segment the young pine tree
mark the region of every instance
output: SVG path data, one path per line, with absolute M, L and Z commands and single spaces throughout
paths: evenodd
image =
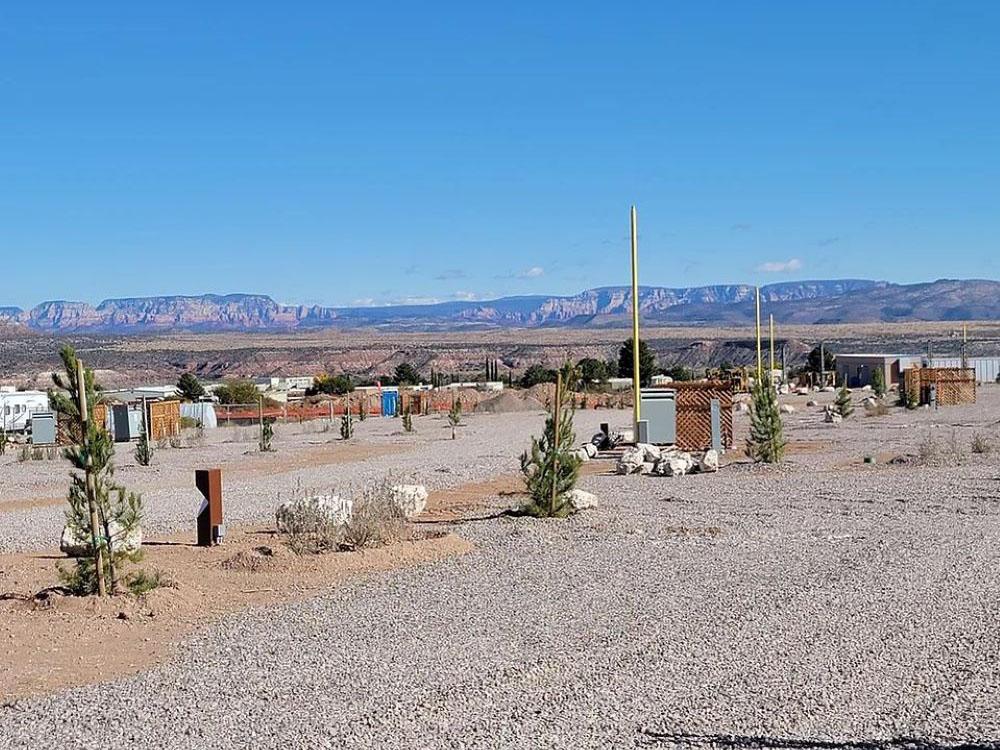
M 837 413 L 843 418 L 848 418 L 854 411 L 851 399 L 851 395 L 848 391 L 846 381 L 837 393 L 834 403 L 834 407 Z
M 751 390 L 752 399 L 750 433 L 747 440 L 746 452 L 749 457 L 758 462 L 767 463 L 779 463 L 783 457 L 786 443 L 783 437 L 783 429 L 776 392 L 772 385 L 764 379 L 758 379 Z
M 413 425 L 412 414 L 409 406 L 403 411 L 402 420 L 402 425 L 405 432 L 409 433 L 413 432 Z
M 59 569 L 65 583 L 77 594 L 117 593 L 131 582 L 131 577 L 123 575 L 125 563 L 138 561 L 138 552 L 130 549 L 130 543 L 139 535 L 143 509 L 141 497 L 114 482 L 114 442 L 103 426 L 93 419 L 93 408 L 99 395 L 92 371 L 79 365 L 74 350 L 67 346 L 60 351 L 65 373 L 53 373 L 54 388 L 47 393 L 54 411 L 63 418 L 71 445 L 62 453 L 72 466 L 66 521 L 72 537 L 87 544 L 91 554 L 77 559 L 74 569 Z M 83 404 L 79 394 L 84 393 Z
M 451 430 L 451 439 L 456 440 L 456 428 L 461 424 L 462 414 L 462 410 L 461 401 L 457 399 L 453 396 L 452 404 L 448 414 L 448 419 Z
M 139 465 L 147 467 L 151 465 L 153 456 L 153 448 L 148 438 L 147 432 L 145 428 L 145 423 L 144 419 L 140 426 L 140 435 L 135 450 L 134 457 Z
M 871 381 L 872 389 L 876 396 L 881 398 L 885 395 L 887 391 L 883 367 L 878 366 L 872 372 L 872 376 Z
M 558 416 L 554 413 L 547 417 L 544 433 L 540 438 L 532 438 L 531 449 L 522 454 L 520 461 L 525 484 L 530 499 L 521 509 L 527 516 L 564 518 L 574 511 L 567 495 L 576 485 L 581 461 L 574 451 L 575 435 L 573 428 L 573 411 L 571 399 L 569 405 L 561 408 Z

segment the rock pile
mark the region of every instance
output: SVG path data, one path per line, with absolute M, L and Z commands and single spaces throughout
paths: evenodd
M 719 467 L 719 457 L 716 451 L 710 450 L 696 456 L 675 447 L 661 448 L 654 445 L 641 443 L 623 452 L 616 469 L 618 474 L 637 474 L 667 476 L 682 476 L 689 473 L 709 473 L 717 471 Z

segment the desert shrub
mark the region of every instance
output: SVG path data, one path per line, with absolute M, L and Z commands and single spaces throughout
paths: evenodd
M 405 530 L 405 517 L 392 495 L 392 480 L 385 479 L 368 486 L 354 496 L 352 513 L 348 521 L 342 528 L 341 550 L 355 550 L 386 545 L 401 538 Z
M 183 447 L 183 443 L 181 437 L 178 435 L 168 437 L 168 443 L 170 447 L 175 449 L 179 449 Z
M 195 418 L 187 416 L 182 416 L 180 420 L 180 427 L 183 429 L 198 429 L 202 428 L 201 422 Z
M 0 427 L 0 456 L 5 455 L 7 447 L 9 443 L 9 439 L 5 430 Z
M 533 437 L 530 451 L 525 451 L 520 458 L 521 469 L 529 499 L 521 508 L 522 513 L 535 517 L 566 517 L 574 511 L 566 495 L 576 486 L 581 461 L 574 451 L 575 435 L 573 428 L 573 409 L 571 404 L 562 408 L 559 415 L 552 414 L 547 417 L 543 434 L 540 438 Z
M 448 414 L 448 421 L 451 428 L 451 439 L 456 439 L 456 428 L 461 424 L 462 414 L 462 406 L 460 401 L 453 396 L 452 404 Z
M 947 447 L 947 457 L 952 465 L 959 465 L 964 463 L 966 459 L 966 455 L 963 447 L 959 440 L 957 432 L 952 429 Z
M 344 528 L 341 524 L 335 523 L 325 511 L 308 502 L 302 501 L 293 504 L 284 518 L 285 524 L 282 533 L 290 550 L 297 555 L 326 553 L 339 549 L 344 536 Z
M 783 436 L 783 428 L 776 391 L 771 384 L 762 379 L 757 379 L 751 391 L 751 416 L 750 433 L 747 439 L 746 454 L 755 461 L 765 463 L 779 463 L 783 457 L 787 444 Z
M 871 383 L 872 389 L 876 396 L 881 397 L 885 395 L 886 391 L 886 385 L 884 371 L 881 366 L 876 366 L 872 372 Z
M 991 453 L 992 447 L 990 440 L 984 435 L 978 433 L 973 436 L 971 444 L 971 451 L 973 454 L 984 455 Z
M 558 373 L 555 369 L 546 368 L 540 364 L 533 364 L 527 368 L 520 380 L 520 385 L 525 388 L 544 383 L 555 383 L 557 379 Z
M 938 460 L 941 454 L 941 450 L 937 440 L 931 432 L 925 432 L 918 446 L 918 453 L 920 460 L 924 463 L 932 463 Z
M 152 571 L 140 570 L 134 572 L 127 576 L 126 581 L 126 585 L 131 593 L 136 596 L 140 596 L 156 589 L 163 588 L 177 588 L 177 583 L 161 571 L 157 570 Z
M 334 395 L 343 395 L 352 391 L 353 387 L 351 379 L 348 375 L 344 374 L 331 375 L 327 374 L 316 376 L 313 386 L 306 390 L 306 394 L 310 396 L 321 394 Z

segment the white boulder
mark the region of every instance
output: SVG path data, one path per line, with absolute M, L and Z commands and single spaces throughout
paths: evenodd
M 417 516 L 425 510 L 427 504 L 428 492 L 425 486 L 419 485 L 402 484 L 393 486 L 390 491 L 390 497 L 408 519 Z
M 719 455 L 717 451 L 713 449 L 705 452 L 698 460 L 698 471 L 704 473 L 712 473 L 718 471 L 719 467 Z
M 618 462 L 616 470 L 618 474 L 631 474 L 639 472 L 645 460 L 645 452 L 638 448 L 628 448 L 622 454 Z
M 866 386 L 862 386 L 861 391 L 866 392 L 870 392 L 873 390 L 871 385 L 864 385 Z
M 92 554 L 91 538 L 88 533 L 79 536 L 75 533 L 73 528 L 67 525 L 62 532 L 60 542 L 60 550 L 69 557 L 86 557 Z M 142 531 L 140 527 L 133 529 L 131 533 L 126 533 L 118 522 L 112 520 L 109 524 L 109 531 L 114 549 L 130 553 L 138 551 L 142 543 Z M 103 533 L 101 539 L 105 539 Z
M 790 392 L 790 387 L 786 384 L 781 384 L 778 389 L 779 394 L 784 395 L 788 395 Z
M 796 389 L 796 393 L 799 395 L 808 395 L 811 391 L 809 387 L 800 387 Z
M 843 421 L 843 417 L 837 412 L 832 410 L 828 410 L 825 414 L 825 422 L 829 423 L 838 424 Z
M 590 460 L 590 456 L 583 446 L 574 451 L 574 455 L 582 462 L 586 462 Z
M 645 443 L 637 444 L 636 448 L 643 451 L 645 462 L 650 462 L 654 463 L 661 458 L 662 452 L 660 448 L 654 445 Z
M 750 409 L 749 405 L 745 402 L 740 402 L 734 403 L 734 411 L 738 413 L 742 414 L 749 413 Z
M 795 407 L 789 404 L 782 404 L 779 408 L 780 413 L 786 414 L 790 414 L 795 412 Z
M 822 388 L 822 392 L 834 393 L 838 390 L 833 386 L 827 386 Z
M 678 451 L 667 454 L 658 465 L 659 472 L 666 476 L 682 476 L 690 472 L 695 467 L 695 462 L 689 453 Z
M 583 449 L 586 453 L 589 458 L 596 458 L 599 452 L 598 448 L 595 444 L 591 442 L 583 445 Z
M 579 511 L 598 508 L 598 499 L 594 494 L 578 489 L 574 489 L 566 493 L 566 498 L 575 511 Z
M 282 502 L 275 511 L 276 529 L 283 534 L 288 532 L 296 517 L 307 512 L 326 517 L 333 525 L 343 525 L 349 520 L 352 512 L 352 500 L 336 495 L 313 495 Z

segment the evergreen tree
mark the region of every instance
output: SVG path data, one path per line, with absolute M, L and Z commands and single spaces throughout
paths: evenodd
M 657 368 L 655 355 L 649 348 L 647 342 L 639 339 L 639 378 L 641 387 L 648 387 Z M 619 351 L 618 370 L 619 377 L 632 377 L 634 368 L 633 357 L 633 340 L 631 337 L 624 342 Z
M 177 387 L 180 393 L 181 398 L 186 401 L 196 401 L 205 395 L 206 391 L 195 375 L 189 372 L 185 372 L 180 377 L 177 383 Z
M 77 559 L 75 568 L 59 570 L 65 582 L 76 593 L 86 595 L 101 593 L 102 588 L 113 594 L 119 592 L 122 584 L 129 585 L 133 578 L 122 575 L 126 561 L 138 561 L 138 553 L 127 550 L 128 543 L 139 530 L 142 514 L 142 497 L 115 483 L 113 458 L 114 444 L 110 434 L 93 419 L 93 409 L 99 397 L 92 370 L 80 368 L 74 349 L 65 345 L 60 353 L 65 373 L 53 373 L 54 388 L 48 390 L 48 397 L 54 411 L 63 418 L 71 444 L 62 452 L 73 468 L 68 496 L 67 524 L 74 539 L 88 541 L 92 555 Z M 79 398 L 81 370 L 83 374 L 82 389 L 85 395 L 85 409 Z
M 402 420 L 402 424 L 404 431 L 408 433 L 413 432 L 413 423 L 411 411 L 409 406 L 407 406 L 403 413 Z
M 747 439 L 746 452 L 749 457 L 758 462 L 767 463 L 777 463 L 781 461 L 786 445 L 783 435 L 783 429 L 776 392 L 773 385 L 760 378 L 754 384 L 751 390 L 751 416 L 750 433 Z
M 848 391 L 846 381 L 837 393 L 834 403 L 834 407 L 837 413 L 843 418 L 849 417 L 854 411 L 851 399 L 851 395 Z
M 540 438 L 533 437 L 530 451 L 526 451 L 522 454 L 520 462 L 526 488 L 530 499 L 521 509 L 526 515 L 537 517 L 549 517 L 564 518 L 574 511 L 567 494 L 576 486 L 581 460 L 574 452 L 575 434 L 573 428 L 573 406 L 570 398 L 570 404 L 562 408 L 559 415 L 551 414 L 547 418 L 544 433 Z
M 273 444 L 274 433 L 273 426 L 274 419 L 269 417 L 263 419 L 260 426 L 259 447 L 260 452 L 270 452 L 274 451 Z
M 394 380 L 397 385 L 414 385 L 420 383 L 421 379 L 419 372 L 408 362 L 402 362 L 395 368 L 394 375 Z
M 462 416 L 462 408 L 461 401 L 456 398 L 453 393 L 453 396 L 451 408 L 448 414 L 448 419 L 451 429 L 451 438 L 452 440 L 456 439 L 456 428 L 460 425 Z
M 135 450 L 134 456 L 138 464 L 142 466 L 150 466 L 152 462 L 153 452 L 152 444 L 150 444 L 145 426 L 145 419 L 140 425 L 140 435 Z
M 886 386 L 883 367 L 877 366 L 872 372 L 872 376 L 871 381 L 872 389 L 876 396 L 881 397 L 885 395 L 886 391 Z

